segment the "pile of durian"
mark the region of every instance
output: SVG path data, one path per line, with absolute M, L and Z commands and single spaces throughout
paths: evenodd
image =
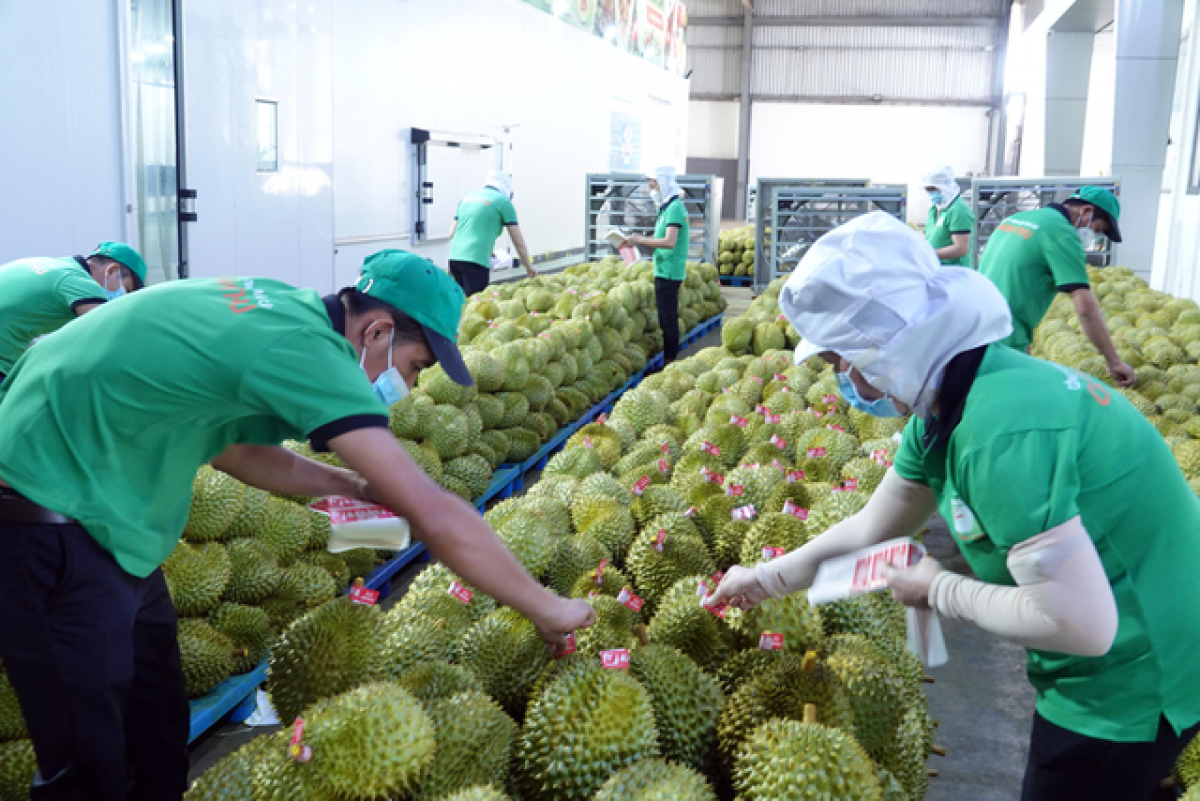
M 746 227 L 720 232 L 718 239 L 718 268 L 721 276 L 750 276 L 754 275 L 755 257 L 755 226 L 744 226 Z
M 1135 369 L 1137 380 L 1132 388 L 1119 390 L 1164 436 L 1193 489 L 1200 495 L 1200 365 L 1200 304 L 1150 289 L 1146 282 L 1124 266 L 1103 269 L 1089 268 L 1090 282 L 1101 304 L 1113 341 L 1123 360 Z M 1102 358 L 1083 333 L 1069 297 L 1060 293 L 1034 335 L 1032 355 L 1077 369 L 1115 387 Z
M 258 738 L 205 773 L 187 796 L 192 801 L 215 799 L 430 799 L 434 801 L 596 801 L 823 799 L 910 801 L 924 797 L 928 786 L 927 757 L 935 748 L 919 662 L 906 650 L 904 609 L 882 593 L 812 608 L 803 592 L 747 612 L 702 608 L 699 595 L 714 586 L 716 571 L 770 559 L 795 548 L 862 507 L 890 464 L 903 421 L 878 420 L 846 408 L 830 370 L 818 362 L 796 367 L 783 347 L 745 354 L 741 349 L 710 348 L 674 364 L 625 394 L 607 420 L 583 427 L 552 460 L 528 494 L 493 506 L 486 519 L 531 573 L 560 595 L 584 598 L 596 609 L 597 623 L 577 635 L 576 653 L 552 661 L 530 622 L 482 594 L 454 592 L 467 583 L 439 564 L 425 570 L 390 611 L 334 599 L 291 624 L 271 653 L 267 689 L 282 721 L 304 720 L 300 761 L 289 756 L 290 731 Z

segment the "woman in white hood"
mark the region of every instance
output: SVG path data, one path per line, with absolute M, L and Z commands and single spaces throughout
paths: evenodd
M 489 285 L 494 247 L 500 236 L 507 230 L 529 278 L 537 277 L 512 201 L 514 194 L 511 174 L 499 171 L 490 173 L 483 188 L 467 195 L 458 206 L 452 231 L 449 264 L 451 274 L 467 296 L 480 292 Z
M 1200 505 L 1161 435 L 1122 395 L 1093 378 L 998 344 L 1012 331 L 1007 303 L 988 279 L 971 270 L 941 266 L 917 233 L 882 212 L 860 217 L 816 242 L 780 293 L 780 307 L 804 339 L 794 355 L 798 363 L 817 355 L 832 364 L 849 405 L 876 416 L 912 415 L 892 467 L 863 510 L 784 556 L 751 568 L 733 567 L 705 603 L 727 602 L 742 609 L 810 587 L 821 562 L 897 537 L 914 535 L 939 511 L 977 579 L 953 573 L 928 556 L 913 568 L 887 570 L 890 591 L 900 602 L 978 626 L 1027 648 L 1027 674 L 1038 693 L 1022 801 L 1152 801 L 1185 745 L 1200 731 L 1200 530 Z
M 925 228 L 925 237 L 943 264 L 951 265 L 970 266 L 971 262 L 969 249 L 975 224 L 975 218 L 970 208 L 963 198 L 952 167 L 944 165 L 933 170 L 924 177 L 924 185 L 931 202 Z

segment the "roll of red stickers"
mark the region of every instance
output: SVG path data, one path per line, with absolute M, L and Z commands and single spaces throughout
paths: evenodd
M 460 600 L 464 604 L 469 604 L 473 597 L 473 592 L 455 580 L 450 586 L 448 592 L 452 595 Z
M 630 665 L 630 653 L 629 649 L 615 649 L 600 652 L 602 667 L 605 669 L 628 669 Z
M 795 483 L 804 481 L 806 477 L 805 471 L 801 470 L 795 470 L 787 473 L 786 479 L 787 483 Z
M 792 500 L 787 500 L 782 510 L 784 514 L 790 515 L 802 521 L 807 521 L 809 514 L 808 510 L 798 506 Z
M 765 631 L 760 636 L 759 648 L 763 650 L 783 650 L 783 634 Z
M 807 458 L 812 459 L 825 457 L 827 454 L 826 448 L 822 447 L 810 449 L 807 452 Z
M 646 488 L 649 487 L 652 482 L 649 476 L 644 476 L 635 483 L 632 489 L 633 494 L 641 496 Z

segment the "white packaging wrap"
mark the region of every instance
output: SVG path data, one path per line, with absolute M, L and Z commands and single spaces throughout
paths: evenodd
M 360 548 L 391 550 L 403 550 L 411 544 L 411 531 L 407 521 L 382 505 L 341 497 L 331 496 L 312 503 L 309 508 L 330 516 L 331 534 L 327 548 L 332 553 L 339 553 Z
M 888 587 L 883 568 L 890 564 L 901 568 L 917 564 L 925 554 L 925 548 L 913 538 L 898 538 L 840 557 L 827 560 L 821 564 L 808 595 L 810 603 L 815 606 L 847 598 L 867 592 L 885 591 Z M 909 648 L 927 668 L 940 666 L 949 659 L 938 617 L 935 611 L 907 608 L 907 639 Z

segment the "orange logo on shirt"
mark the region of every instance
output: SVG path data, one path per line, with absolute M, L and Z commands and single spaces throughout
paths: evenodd
M 236 314 L 241 314 L 256 308 L 258 304 L 235 279 L 227 278 L 217 279 L 217 284 L 223 289 L 222 296 L 229 304 L 230 310 Z
M 999 226 L 999 230 L 1005 232 L 1015 234 L 1025 239 L 1029 239 L 1032 237 L 1033 231 L 1029 229 L 1020 227 L 1013 225 L 1007 221 L 1005 221 Z

